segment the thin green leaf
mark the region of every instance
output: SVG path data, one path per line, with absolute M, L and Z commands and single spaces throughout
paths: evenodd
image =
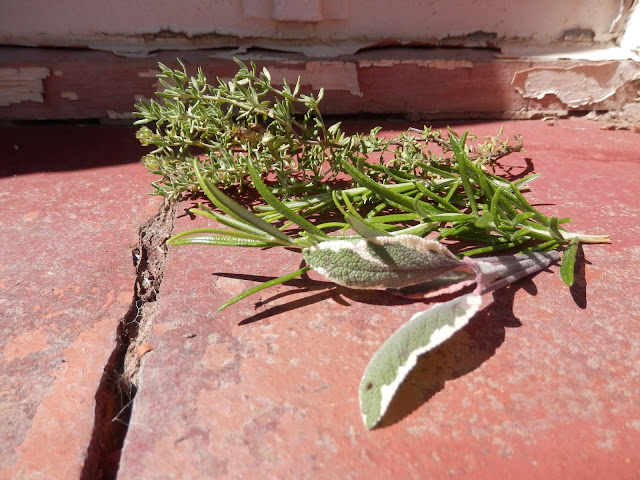
M 539 173 L 535 173 L 527 176 L 521 179 L 519 179 L 513 182 L 513 185 L 517 187 L 520 190 L 524 188 L 527 188 L 529 183 L 535 180 L 541 176 L 541 174 Z
M 475 221 L 475 226 L 478 228 L 484 229 L 488 227 L 494 220 L 494 216 L 490 211 L 486 210 L 487 211 L 483 211 L 482 215 Z
M 533 212 L 522 212 L 520 213 L 519 213 L 512 219 L 511 224 L 514 227 L 521 224 L 535 215 L 534 214 Z
M 491 200 L 489 209 L 492 214 L 495 218 L 500 216 L 500 211 L 499 207 L 501 198 L 504 191 L 503 187 L 498 187 L 494 192 Z
M 458 163 L 458 168 L 461 181 L 467 196 L 468 201 L 473 213 L 477 215 L 478 209 L 475 196 L 476 194 L 470 180 L 469 173 L 472 167 L 464 148 L 465 141 L 468 133 L 466 130 L 465 133 L 459 138 L 452 134 L 449 138 L 455 156 Z
M 195 235 L 193 236 L 187 236 L 178 238 L 171 242 L 171 246 L 190 245 L 228 246 L 241 247 L 267 247 L 274 246 L 274 244 L 270 242 L 266 242 L 248 238 L 233 237 L 227 236 L 219 236 L 205 235 L 199 236 Z
M 419 219 L 421 216 L 411 213 L 405 214 L 398 214 L 380 215 L 371 217 L 367 217 L 367 222 L 372 224 L 381 223 L 393 223 L 406 222 Z
M 211 201 L 223 211 L 232 217 L 249 224 L 266 233 L 280 240 L 289 244 L 293 243 L 292 239 L 277 228 L 254 214 L 250 212 L 236 202 L 214 185 L 206 178 L 202 174 L 199 168 L 198 162 L 194 159 L 193 167 L 200 186 Z
M 262 180 L 260 174 L 256 169 L 251 159 L 247 159 L 247 164 L 250 175 L 254 185 L 264 200 L 272 206 L 287 219 L 301 227 L 306 232 L 322 237 L 327 237 L 328 235 L 307 220 L 290 209 L 271 192 Z
M 428 218 L 433 221 L 444 222 L 462 222 L 473 221 L 478 218 L 478 215 L 458 213 L 460 214 L 448 213 L 442 213 L 440 214 L 436 214 L 428 215 Z
M 357 215 L 346 213 L 345 218 L 346 222 L 360 235 L 364 238 L 373 238 L 379 236 L 391 236 L 388 232 L 366 222 L 362 218 Z
M 342 165 L 344 169 L 352 178 L 355 181 L 362 186 L 367 188 L 374 192 L 381 198 L 393 205 L 397 205 L 415 213 L 414 199 L 405 196 L 397 193 L 390 189 L 386 188 L 363 173 L 363 172 L 346 160 L 342 160 Z M 434 210 L 433 206 L 424 202 L 419 202 L 420 206 L 429 212 Z
M 435 202 L 440 205 L 445 209 L 451 212 L 460 212 L 460 210 L 449 202 L 445 197 L 440 196 L 428 189 L 424 182 L 416 182 L 415 184 L 419 191 L 424 195 Z
M 579 241 L 577 238 L 573 238 L 569 243 L 562 256 L 561 266 L 560 270 L 561 276 L 565 284 L 571 287 L 574 282 L 574 276 L 576 257 L 579 246 Z
M 560 231 L 558 227 L 558 221 L 557 217 L 554 216 L 550 218 L 549 225 L 549 230 L 551 234 L 552 237 L 561 242 L 565 241 L 564 237 Z
M 178 245 L 175 242 L 183 237 L 190 236 L 206 236 L 206 234 L 223 235 L 230 237 L 241 238 L 246 238 L 262 242 L 271 243 L 273 244 L 272 237 L 266 237 L 263 235 L 256 235 L 234 229 L 235 230 L 228 230 L 217 228 L 201 228 L 185 231 L 177 234 L 171 237 L 167 242 L 171 245 Z
M 530 233 L 531 229 L 527 227 L 523 227 L 525 228 L 520 228 L 515 231 L 515 232 L 511 234 L 511 240 L 513 241 L 525 236 L 526 236 Z
M 279 239 L 248 223 L 230 216 L 226 216 L 207 208 L 206 206 L 202 205 L 200 209 L 190 209 L 190 212 L 199 215 L 203 215 L 231 228 L 240 232 L 244 232 L 256 238 L 260 238 L 262 241 L 276 245 L 289 245 L 293 242 L 288 240 L 286 242 Z
M 264 282 L 256 286 L 246 290 L 240 294 L 228 301 L 217 309 L 220 311 L 257 292 L 285 282 L 293 279 L 309 271 L 312 267 L 306 266 L 298 270 L 289 274 Z

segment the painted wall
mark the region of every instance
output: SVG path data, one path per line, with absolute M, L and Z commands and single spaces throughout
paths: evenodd
M 126 54 L 140 54 L 160 48 L 264 47 L 323 56 L 354 53 L 364 47 L 383 44 L 457 45 L 462 46 L 500 46 L 514 44 L 531 46 L 594 45 L 605 46 L 620 43 L 633 0 L 376 0 L 82 0 L 1 0 L 0 5 L 0 43 L 7 45 L 87 46 L 95 49 L 119 51 Z

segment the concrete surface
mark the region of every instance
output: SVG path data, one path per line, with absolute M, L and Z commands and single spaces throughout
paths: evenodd
M 3 238 L 0 258 L 0 479 L 79 479 L 86 464 L 96 418 L 96 398 L 104 371 L 116 346 L 115 335 L 132 302 L 135 276 L 131 252 L 137 241 L 137 229 L 144 220 L 158 211 L 158 200 L 147 196 L 151 176 L 137 163 L 141 153 L 132 129 L 120 128 L 56 126 L 26 126 L 0 129 L 0 226 Z
M 529 162 L 543 177 L 534 183 L 531 198 L 541 203 L 541 209 L 574 219 L 570 230 L 612 234 L 613 244 L 586 246 L 587 270 L 572 292 L 562 284 L 557 267 L 494 295 L 496 301 L 451 341 L 423 359 L 388 418 L 386 427 L 368 433 L 361 422 L 357 394 L 360 377 L 372 353 L 396 328 L 425 305 L 374 292 L 358 292 L 302 280 L 264 292 L 217 314 L 216 307 L 260 279 L 280 275 L 298 268 L 300 255 L 283 249 L 264 251 L 191 246 L 171 249 L 150 342 L 156 349 L 145 357 L 140 386 L 120 466 L 121 478 L 501 478 L 637 478 L 640 464 L 634 445 L 640 440 L 638 308 L 640 281 L 635 273 L 640 251 L 636 243 L 640 139 L 636 133 L 601 131 L 596 123 L 563 120 L 552 127 L 541 122 L 508 123 L 506 133 L 523 133 L 527 153 L 506 159 L 517 174 Z M 181 214 L 176 232 L 207 223 Z M 496 133 L 500 123 L 468 125 L 475 133 Z
M 546 478 L 637 479 L 640 465 L 635 445 L 640 441 L 640 351 L 638 205 L 640 136 L 630 131 L 605 131 L 592 121 L 566 120 L 551 125 L 538 121 L 506 122 L 506 134 L 522 133 L 527 152 L 504 159 L 516 174 L 529 167 L 542 174 L 528 195 L 546 213 L 573 217 L 569 230 L 612 235 L 611 245 L 585 245 L 586 269 L 571 291 L 562 284 L 557 267 L 494 294 L 494 302 L 449 342 L 423 358 L 404 386 L 382 428 L 368 432 L 361 423 L 357 395 L 360 377 L 373 351 L 412 314 L 425 305 L 376 292 L 354 292 L 317 280 L 302 279 L 271 289 L 218 313 L 216 307 L 257 281 L 297 269 L 301 258 L 296 252 L 276 248 L 268 251 L 182 246 L 170 249 L 149 343 L 154 349 L 143 356 L 140 383 L 119 464 L 119 479 L 292 478 L 430 478 L 443 479 Z M 130 129 L 45 126 L 1 130 L 0 222 L 5 240 L 0 251 L 1 359 L 0 369 L 0 479 L 101 478 L 91 450 L 114 439 L 102 437 L 96 400 L 116 347 L 115 336 L 132 303 L 135 273 L 130 257 L 139 225 L 158 210 L 158 200 L 148 196 L 150 176 L 136 162 L 141 153 Z M 175 232 L 207 223 L 184 214 L 189 202 L 180 205 Z M 493 134 L 503 122 L 465 125 L 477 134 Z M 101 448 L 117 465 L 118 449 Z M 390 122 L 387 129 L 407 127 Z

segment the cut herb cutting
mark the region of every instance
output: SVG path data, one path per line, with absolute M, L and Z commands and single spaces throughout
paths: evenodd
M 190 211 L 216 221 L 215 226 L 182 232 L 171 238 L 168 244 L 258 247 L 287 247 L 301 249 L 304 267 L 249 289 L 221 306 L 225 308 L 263 289 L 288 281 L 313 269 L 335 283 L 351 288 L 388 290 L 399 295 L 424 298 L 473 290 L 415 315 L 383 344 L 366 369 L 360 386 L 360 402 L 365 426 L 373 429 L 383 417 L 400 385 L 420 356 L 439 345 L 465 326 L 481 306 L 481 296 L 543 269 L 562 258 L 561 275 L 567 286 L 573 284 L 576 256 L 580 243 L 608 243 L 609 236 L 571 233 L 563 227 L 570 220 L 545 216 L 526 200 L 523 193 L 538 174 L 511 181 L 489 172 L 499 159 L 523 148 L 518 136 L 511 142 L 494 137 L 479 139 L 466 132 L 459 134 L 452 130 L 410 129 L 394 139 L 380 136 L 380 127 L 365 134 L 346 135 L 339 122 L 327 127 L 318 107 L 324 93 L 302 95 L 299 80 L 292 88 L 284 79 L 276 84 L 267 70 L 237 61 L 239 70 L 233 79 L 210 85 L 200 68 L 195 77 L 189 77 L 184 65 L 175 70 L 161 64 L 159 101 L 141 101 L 137 106 L 138 140 L 156 148 L 142 159 L 149 170 L 161 177 L 154 185 L 155 193 L 176 199 L 185 194 L 202 192 L 210 202 Z M 228 188 L 254 188 L 261 201 L 251 212 L 223 191 Z

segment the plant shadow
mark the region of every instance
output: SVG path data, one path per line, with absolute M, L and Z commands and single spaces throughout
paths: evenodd
M 585 267 L 588 262 L 585 257 L 582 245 L 580 243 L 576 256 L 574 275 L 574 283 L 569 289 L 571 295 L 576 305 L 583 310 L 587 308 L 587 283 L 585 273 Z
M 343 306 L 350 306 L 354 303 L 364 303 L 372 305 L 391 306 L 414 304 L 416 300 L 393 295 L 384 291 L 362 290 L 357 290 L 339 286 L 332 282 L 312 279 L 305 275 L 283 283 L 282 285 L 294 287 L 274 294 L 264 299 L 254 303 L 255 309 L 266 308 L 242 320 L 237 325 L 246 325 L 252 323 L 318 303 L 329 299 Z M 224 277 L 238 279 L 260 283 L 273 279 L 273 277 L 256 275 L 217 272 L 213 275 Z M 277 301 L 285 300 L 289 297 L 295 297 L 295 299 L 282 303 L 278 303 L 272 306 L 268 306 Z M 428 301 L 429 305 L 434 302 Z

